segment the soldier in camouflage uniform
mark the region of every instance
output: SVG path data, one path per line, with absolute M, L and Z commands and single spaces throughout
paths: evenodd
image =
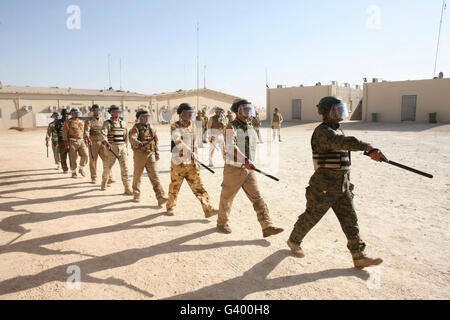
M 68 151 L 65 146 L 63 135 L 63 129 L 64 125 L 68 118 L 68 113 L 66 109 L 61 110 L 61 119 L 56 120 L 54 126 L 58 136 L 58 151 L 62 169 L 63 169 L 63 173 L 67 174 L 69 169 L 67 163 Z
M 273 136 L 272 141 L 274 141 L 276 137 L 277 133 L 278 134 L 279 142 L 283 142 L 281 140 L 281 125 L 283 121 L 283 118 L 278 108 L 275 108 L 272 120 L 272 132 Z
M 78 108 L 73 108 L 71 111 L 71 118 L 65 122 L 63 129 L 63 135 L 66 151 L 67 149 L 69 153 L 70 165 L 72 173 L 72 178 L 77 178 L 77 160 L 79 154 L 80 156 L 80 161 L 79 172 L 83 177 L 86 175 L 84 169 L 88 162 L 88 151 L 85 140 L 86 138 L 84 126 L 84 122 L 80 119 L 81 113 Z
M 100 115 L 100 110 L 98 105 L 94 104 L 90 109 L 93 115 L 90 119 L 85 121 L 86 138 L 88 142 L 88 146 L 91 148 L 93 157 L 93 159 L 91 155 L 89 158 L 91 181 L 92 185 L 97 183 L 97 161 L 99 156 L 104 163 L 106 157 L 105 153 L 107 151 L 102 143 L 102 131 L 104 120 Z M 112 177 L 112 173 L 111 173 L 107 184 L 111 184 L 115 182 Z
M 206 113 L 203 109 L 201 112 L 202 120 L 202 137 L 203 143 L 207 143 L 207 135 L 208 123 L 209 119 L 206 115 Z
M 258 143 L 263 143 L 263 142 L 261 138 L 260 131 L 261 123 L 258 112 L 255 112 L 255 116 L 253 117 L 251 117 L 251 121 L 254 128 L 256 132 L 258 139 Z
M 212 167 L 214 166 L 213 159 L 215 149 L 218 147 L 218 151 L 219 149 L 223 158 L 224 152 L 224 130 L 227 124 L 227 121 L 224 115 L 224 109 L 217 106 L 214 116 L 210 118 L 208 122 L 208 127 L 210 140 L 211 146 L 210 144 L 209 166 Z
M 119 164 L 121 169 L 121 176 L 124 187 L 124 195 L 133 195 L 130 186 L 128 165 L 127 160 L 128 152 L 127 148 L 128 142 L 128 136 L 127 123 L 120 119 L 120 108 L 113 104 L 108 111 L 112 117 L 104 122 L 102 130 L 102 142 L 105 146 L 107 150 L 105 158 L 103 162 L 104 167 L 103 172 L 101 188 L 102 191 L 106 190 L 107 183 L 110 177 L 111 171 L 116 161 L 116 156 L 110 151 L 112 150 L 118 157 Z
M 52 143 L 52 151 L 53 153 L 56 166 L 56 170 L 59 170 L 61 161 L 60 160 L 60 156 L 58 148 L 58 133 L 56 129 L 55 125 L 59 119 L 59 114 L 56 112 L 54 112 L 51 117 L 55 120 L 48 125 L 46 137 L 46 146 L 48 149 L 50 139 Z
M 200 176 L 200 166 L 194 162 L 196 150 L 195 137 L 193 125 L 194 115 L 194 108 L 187 103 L 183 103 L 177 108 L 177 113 L 180 117 L 180 120 L 174 123 L 171 127 L 171 148 L 172 152 L 171 171 L 171 182 L 169 188 L 169 198 L 166 206 L 167 210 L 167 215 L 173 216 L 179 191 L 184 180 L 186 180 L 194 194 L 201 203 L 206 219 L 218 213 L 214 210 L 210 202 L 210 197 L 205 189 Z
M 227 115 L 226 115 L 228 122 L 228 124 L 232 122 L 234 119 L 234 117 L 231 111 L 227 111 Z
M 134 152 L 134 174 L 132 186 L 135 201 L 139 203 L 140 199 L 141 189 L 140 191 L 141 177 L 145 167 L 146 169 L 158 202 L 158 206 L 162 206 L 168 200 L 161 185 L 158 173 L 157 163 L 160 159 L 158 144 L 158 137 L 156 133 L 156 129 L 153 128 L 151 122 L 151 113 L 145 110 L 146 111 L 138 111 L 136 115 L 137 122 L 130 131 L 129 137 L 132 148 Z
M 306 211 L 298 219 L 287 243 L 293 254 L 299 257 L 304 257 L 304 253 L 300 246 L 303 239 L 306 235 L 320 220 L 329 209 L 333 209 L 348 240 L 347 246 L 350 251 L 356 268 L 362 268 L 382 263 L 382 258 L 372 259 L 364 255 L 365 244 L 360 236 L 356 213 L 354 208 L 352 191 L 354 187 L 350 182 L 351 151 L 367 151 L 373 160 L 378 161 L 382 159 L 388 161 L 379 150 L 372 147 L 368 144 L 359 140 L 354 137 L 346 136 L 340 128 L 339 122 L 348 117 L 348 112 L 345 104 L 335 97 L 324 97 L 318 105 L 318 112 L 323 115 L 324 122 L 315 129 L 311 141 L 315 171 L 309 182 L 306 192 Z
M 249 199 L 252 203 L 263 232 L 263 236 L 266 237 L 280 233 L 284 229 L 274 227 L 270 218 L 268 208 L 260 193 L 257 182 L 254 164 L 257 140 L 257 135 L 251 123 L 251 116 L 254 111 L 253 106 L 246 100 L 239 99 L 233 103 L 231 109 L 236 115 L 236 119 L 227 125 L 226 130 L 226 162 L 223 173 L 223 179 L 218 216 L 217 227 L 222 233 L 231 233 L 231 229 L 228 224 L 232 203 L 234 198 L 241 188 L 243 189 Z

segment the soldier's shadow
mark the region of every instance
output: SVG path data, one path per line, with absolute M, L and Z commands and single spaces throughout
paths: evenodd
M 365 271 L 352 268 L 340 269 L 332 269 L 311 273 L 304 273 L 271 279 L 267 279 L 269 275 L 281 261 L 287 257 L 291 256 L 290 251 L 286 250 L 279 250 L 266 258 L 245 272 L 240 276 L 190 292 L 173 296 L 167 299 L 174 300 L 241 300 L 250 294 L 263 291 L 274 290 L 296 286 L 307 283 L 314 282 L 318 280 L 342 277 L 356 277 L 364 280 L 368 280 L 370 275 Z
M 82 276 L 82 282 L 105 284 L 124 286 L 144 294 L 148 297 L 152 297 L 153 295 L 132 285 L 124 281 L 113 278 L 101 279 L 91 275 L 100 271 L 118 268 L 134 264 L 143 259 L 147 259 L 159 255 L 195 251 L 199 251 L 226 247 L 243 246 L 262 246 L 266 247 L 271 244 L 265 240 L 226 241 L 215 243 L 195 245 L 184 244 L 184 243 L 203 237 L 207 236 L 216 232 L 216 228 L 211 228 L 162 243 L 143 248 L 129 249 L 98 257 L 94 257 L 62 265 L 45 270 L 34 275 L 19 276 L 9 279 L 0 282 L 0 295 L 13 293 L 38 287 L 47 283 L 55 281 L 65 283 L 68 278 L 67 269 L 72 266 L 77 266 L 81 272 Z

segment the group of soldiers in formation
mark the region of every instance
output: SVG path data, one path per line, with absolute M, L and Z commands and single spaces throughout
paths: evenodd
M 86 176 L 85 168 L 89 160 L 90 174 L 93 184 L 97 184 L 97 158 L 101 158 L 103 162 L 103 173 L 101 181 L 101 190 L 106 190 L 114 181 L 111 171 L 117 159 L 120 165 L 124 194 L 133 196 L 138 203 L 141 195 L 141 178 L 144 168 L 148 174 L 159 206 L 166 204 L 166 214 L 173 217 L 180 188 L 185 179 L 201 204 L 206 219 L 218 214 L 217 228 L 220 232 L 228 234 L 232 232 L 229 223 L 229 219 L 233 200 L 241 188 L 252 203 L 262 229 L 263 237 L 273 236 L 285 230 L 274 225 L 270 217 L 268 207 L 259 190 L 254 165 L 257 143 L 263 143 L 259 130 L 261 122 L 252 104 L 244 99 L 236 99 L 226 115 L 222 108 L 216 108 L 215 115 L 208 119 L 202 110 L 196 115 L 194 107 L 184 102 L 176 110 L 180 119 L 171 125 L 171 180 L 167 197 L 159 179 L 157 163 L 160 159 L 158 136 L 152 122 L 152 114 L 146 110 L 137 110 L 135 123 L 129 132 L 126 122 L 121 119 L 121 109 L 113 104 L 109 109 L 110 119 L 106 120 L 101 117 L 99 105 L 91 106 L 92 118 L 81 120 L 81 113 L 76 107 L 70 111 L 62 110 L 60 120 L 58 112 L 53 114 L 54 121 L 48 127 L 46 139 L 47 148 L 51 140 L 56 163 L 65 173 L 69 172 L 66 159 L 68 154 L 72 179 L 79 175 Z M 299 216 L 287 243 L 293 255 L 304 258 L 304 252 L 300 245 L 306 235 L 331 207 L 334 211 L 348 240 L 348 246 L 356 269 L 380 264 L 383 260 L 369 258 L 364 254 L 365 244 L 360 236 L 356 213 L 353 204 L 353 186 L 350 182 L 351 151 L 366 151 L 374 161 L 388 160 L 379 150 L 353 137 L 345 136 L 338 123 L 349 115 L 345 104 L 336 97 L 324 97 L 317 106 L 324 121 L 314 131 L 311 141 L 315 171 L 309 182 L 306 193 L 307 204 L 305 212 Z M 214 149 L 219 151 L 225 163 L 220 201 L 218 210 L 213 207 L 200 175 L 200 165 L 196 155 L 198 148 L 210 142 L 209 166 L 213 166 Z M 284 119 L 276 108 L 272 118 L 272 142 L 277 137 L 281 143 L 280 126 Z M 134 176 L 130 187 L 127 159 L 127 146 L 129 142 L 134 152 Z M 82 158 L 77 166 L 78 156 Z

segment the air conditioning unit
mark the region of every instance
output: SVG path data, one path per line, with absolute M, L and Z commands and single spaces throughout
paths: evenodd
M 337 86 L 338 84 L 338 82 L 336 81 L 331 81 L 331 84 Z
M 373 78 L 372 81 L 374 83 L 378 83 L 379 79 L 377 78 Z
M 55 106 L 49 106 L 49 108 L 48 108 L 50 112 L 56 112 L 58 108 Z
M 24 110 L 27 112 L 31 112 L 32 110 L 32 106 L 24 106 L 23 109 Z
M 277 88 L 283 88 L 283 85 L 277 85 Z
M 355 85 L 355 89 L 356 89 L 360 90 L 361 88 L 361 86 L 359 85 Z
M 321 82 L 317 82 L 319 83 L 316 83 L 316 86 L 321 86 Z

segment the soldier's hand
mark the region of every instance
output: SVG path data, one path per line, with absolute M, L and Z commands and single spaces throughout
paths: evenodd
M 379 162 L 383 161 L 388 162 L 390 162 L 389 161 L 382 152 L 378 149 L 371 147 L 373 146 L 368 146 L 366 150 L 367 154 L 368 153 L 372 160 Z
M 112 147 L 111 146 L 109 143 L 106 143 L 105 146 L 108 150 L 111 150 Z
M 67 144 L 65 144 L 65 149 L 68 150 L 70 149 L 70 146 Z
M 155 154 L 155 160 L 158 161 L 160 160 L 160 155 L 156 153 Z
M 50 142 L 46 141 L 46 147 L 50 146 L 49 145 L 49 143 Z
M 354 184 L 350 183 L 349 189 L 352 193 L 353 192 L 355 187 Z
M 246 169 L 251 170 L 255 169 L 256 168 L 254 164 L 249 160 L 246 160 L 244 166 Z
M 213 135 L 210 139 L 210 141 L 212 144 L 215 140 L 215 138 Z

